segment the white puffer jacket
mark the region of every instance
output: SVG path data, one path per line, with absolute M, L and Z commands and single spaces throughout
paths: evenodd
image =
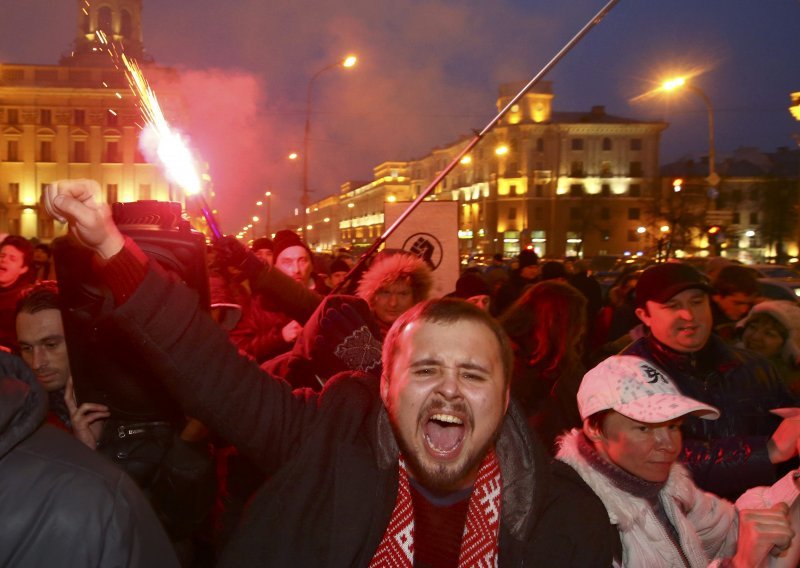
M 571 466 L 595 492 L 605 504 L 611 523 L 618 527 L 623 547 L 622 565 L 629 568 L 645 567 L 650 568 L 682 567 L 684 564 L 677 549 L 645 499 L 637 497 L 618 488 L 604 475 L 591 467 L 578 449 L 578 440 L 583 434 L 580 429 L 574 429 L 559 440 L 557 459 Z M 692 568 L 713 566 L 735 554 L 738 534 L 738 514 L 732 503 L 697 488 L 685 467 L 676 463 L 672 467 L 669 477 L 659 496 L 668 517 L 678 533 L 682 549 Z

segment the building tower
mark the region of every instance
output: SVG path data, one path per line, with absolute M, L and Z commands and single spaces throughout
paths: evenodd
M 77 20 L 76 36 L 72 52 L 62 57 L 61 64 L 77 66 L 107 66 L 111 64 L 109 58 L 97 48 L 97 30 L 103 31 L 109 39 L 122 45 L 124 51 L 128 56 L 141 61 L 150 59 L 144 51 L 141 22 L 142 0 L 76 0 Z

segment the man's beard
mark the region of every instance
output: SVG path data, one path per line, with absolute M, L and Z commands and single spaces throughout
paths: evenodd
M 390 418 L 394 434 L 402 455 L 406 461 L 410 475 L 414 480 L 427 489 L 435 493 L 444 494 L 453 492 L 463 488 L 463 482 L 470 472 L 477 470 L 489 451 L 495 444 L 501 432 L 503 421 L 498 424 L 495 430 L 482 446 L 472 451 L 467 455 L 460 456 L 456 463 L 435 463 L 429 456 L 427 463 L 421 456 L 426 450 L 422 448 L 415 452 L 411 444 L 405 440 L 395 425 L 390 413 Z

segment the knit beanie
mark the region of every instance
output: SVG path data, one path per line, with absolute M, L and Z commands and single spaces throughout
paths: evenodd
M 484 278 L 479 274 L 472 271 L 467 271 L 457 280 L 455 292 L 452 295 L 459 298 L 468 299 L 475 296 L 490 295 L 490 289 Z
M 328 273 L 333 274 L 337 272 L 350 272 L 350 266 L 344 260 L 340 259 L 336 259 L 331 262 L 329 268 Z
M 539 258 L 536 252 L 528 249 L 520 251 L 518 258 L 518 265 L 520 269 L 533 265 L 537 265 L 539 261 Z
M 308 251 L 310 257 L 312 257 L 311 251 L 295 232 L 288 230 L 280 230 L 275 235 L 273 242 L 273 252 L 276 263 L 281 253 L 286 249 L 295 246 L 300 246 L 304 248 Z
M 737 324 L 737 328 L 744 329 L 748 321 L 758 314 L 767 314 L 780 323 L 786 330 L 787 338 L 783 347 L 783 356 L 786 360 L 796 364 L 800 363 L 800 305 L 792 301 L 786 300 L 771 300 L 758 303 L 751 310 L 748 315 Z

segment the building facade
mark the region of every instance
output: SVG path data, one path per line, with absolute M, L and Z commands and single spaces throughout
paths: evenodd
M 640 229 L 652 223 L 653 202 L 659 191 L 659 140 L 666 123 L 646 122 L 609 115 L 601 105 L 586 112 L 554 112 L 552 85 L 545 82 L 536 90 L 525 95 L 432 192 L 427 199 L 457 201 L 460 209 L 458 231 L 462 255 L 518 254 L 524 247 L 533 249 L 543 256 L 558 257 L 568 255 L 589 256 L 640 252 L 646 241 Z M 406 162 L 387 162 L 375 167 L 375 180 L 365 184 L 344 183 L 335 206 L 331 204 L 323 216 L 338 220 L 340 231 L 337 242 L 310 241 L 319 251 L 341 246 L 366 247 L 384 232 L 383 203 L 394 201 L 414 201 L 461 152 L 470 140 L 466 138 L 433 150 L 424 157 Z M 498 110 L 506 106 L 522 85 L 502 85 L 497 103 Z
M 180 197 L 154 166 L 145 161 L 138 146 L 142 121 L 137 100 L 130 91 L 123 73 L 114 67 L 108 54 L 98 48 L 97 35 L 99 29 L 120 45 L 128 55 L 146 63 L 149 59 L 143 51 L 141 36 L 141 0 L 104 1 L 100 7 L 80 0 L 76 2 L 78 27 L 74 44 L 58 65 L 0 64 L 0 231 L 46 241 L 63 234 L 65 229 L 48 215 L 42 204 L 43 188 L 51 182 L 66 178 L 88 178 L 98 180 L 103 188 L 103 196 L 109 203 L 148 199 L 181 201 Z M 151 80 L 174 72 L 148 64 L 145 71 Z M 178 108 L 176 104 L 169 101 L 169 93 L 163 93 L 165 106 Z

